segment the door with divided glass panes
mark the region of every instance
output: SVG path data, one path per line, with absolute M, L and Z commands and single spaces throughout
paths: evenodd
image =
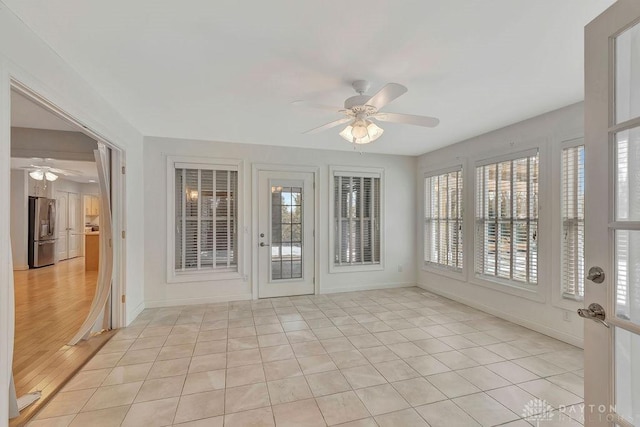
M 315 265 L 314 260 L 314 217 L 315 213 L 314 174 L 309 172 L 258 171 L 258 292 L 259 298 L 313 294 Z
M 579 311 L 585 319 L 584 337 L 585 359 L 585 426 L 640 426 L 640 0 L 620 0 L 589 24 L 585 31 L 585 204 L 587 215 L 585 226 L 585 259 L 587 279 L 585 283 L 585 307 Z

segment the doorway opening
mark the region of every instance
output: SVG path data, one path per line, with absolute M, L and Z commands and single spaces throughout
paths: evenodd
M 14 348 L 12 370 L 17 397 L 41 391 L 41 398 L 21 412 L 19 417 L 12 420 L 11 425 L 21 425 L 40 408 L 100 349 L 113 334 L 109 330 L 122 325 L 121 307 L 115 302 L 123 292 L 118 257 L 109 256 L 111 241 L 110 231 L 113 218 L 121 219 L 112 202 L 120 197 L 121 176 L 113 177 L 113 170 L 120 165 L 123 153 L 17 82 L 11 82 L 11 244 L 13 257 L 15 308 Z M 106 285 L 112 296 L 96 310 L 100 282 Z M 100 312 L 98 326 L 87 330 L 87 323 L 95 311 Z M 104 224 L 109 232 L 103 236 Z M 114 272 L 105 276 L 105 270 Z

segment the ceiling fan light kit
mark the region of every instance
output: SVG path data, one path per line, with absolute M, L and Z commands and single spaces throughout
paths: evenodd
M 362 80 L 357 80 L 352 83 L 352 87 L 358 94 L 345 100 L 343 109 L 335 111 L 345 114 L 346 118 L 339 119 L 305 132 L 305 134 L 313 134 L 345 123 L 349 124 L 338 134 L 350 143 L 359 144 L 367 144 L 376 140 L 383 134 L 384 130 L 375 124 L 371 119 L 375 120 L 428 127 L 436 127 L 440 121 L 436 118 L 397 113 L 383 113 L 378 111 L 395 99 L 408 91 L 406 87 L 396 83 L 389 83 L 372 96 L 364 95 L 370 86 L 369 82 Z M 314 108 L 328 109 L 327 107 L 301 102 L 296 102 L 297 105 L 307 105 Z

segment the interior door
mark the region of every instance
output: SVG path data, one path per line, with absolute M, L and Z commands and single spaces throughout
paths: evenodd
M 585 258 L 589 278 L 585 285 L 585 307 L 580 314 L 586 318 L 584 331 L 585 365 L 585 426 L 640 426 L 640 2 L 636 0 L 619 0 L 585 28 L 585 107 L 586 225 Z
M 68 193 L 63 191 L 56 191 L 57 219 L 57 240 L 56 244 L 57 252 L 57 260 L 65 260 L 69 258 L 69 233 L 68 210 Z
M 82 253 L 82 242 L 84 225 L 81 213 L 82 213 L 82 209 L 80 195 L 76 193 L 68 193 L 68 226 L 69 230 L 68 239 L 68 250 L 69 258 L 79 257 Z
M 312 294 L 314 293 L 315 252 L 314 233 L 315 201 L 313 172 L 258 171 L 258 178 L 258 278 L 258 293 L 260 298 Z

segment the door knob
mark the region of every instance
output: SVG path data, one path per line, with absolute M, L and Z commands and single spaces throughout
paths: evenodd
M 600 305 L 596 303 L 592 303 L 585 309 L 578 309 L 577 312 L 580 317 L 593 320 L 601 323 L 608 328 L 610 327 L 608 323 L 605 322 L 606 314 L 604 308 Z
M 598 266 L 594 266 L 590 268 L 588 272 L 587 279 L 593 282 L 598 284 L 603 282 L 605 278 L 605 274 L 602 268 Z
M 268 244 L 263 243 L 265 242 L 260 242 L 259 246 L 263 247 L 267 246 L 271 246 Z

